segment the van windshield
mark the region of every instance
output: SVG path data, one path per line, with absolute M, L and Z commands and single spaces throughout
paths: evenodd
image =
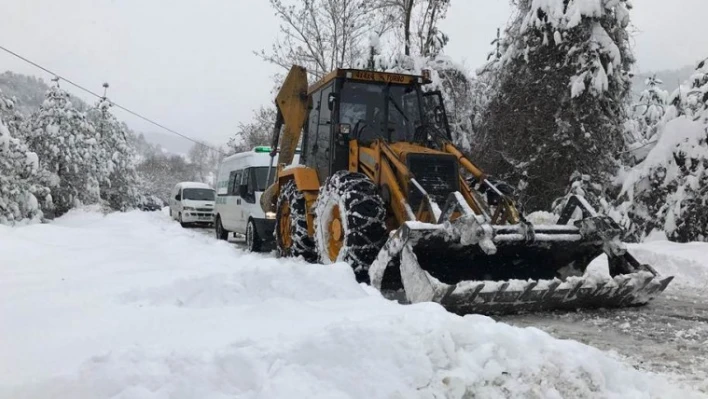
M 214 201 L 215 195 L 214 190 L 210 189 L 194 188 L 183 188 L 183 194 L 182 198 L 186 200 L 209 201 Z
M 270 182 L 267 182 L 268 172 L 269 167 L 254 167 L 250 169 L 253 177 L 254 177 L 256 184 L 256 191 L 265 191 L 268 186 L 273 183 L 276 171 L 274 167 L 271 175 Z

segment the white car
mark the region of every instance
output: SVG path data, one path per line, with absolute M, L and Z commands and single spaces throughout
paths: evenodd
M 170 212 L 171 217 L 180 222 L 183 227 L 193 224 L 212 224 L 214 220 L 215 190 L 205 183 L 193 182 L 179 182 L 172 190 L 169 202 Z
M 272 148 L 265 146 L 256 147 L 251 151 L 234 154 L 224 159 L 219 166 L 214 226 L 217 239 L 227 240 L 230 232 L 245 235 L 248 249 L 254 252 L 266 250 L 274 245 L 273 231 L 275 224 L 275 213 L 265 214 L 260 205 L 260 196 L 274 180 L 276 171 L 275 167 L 270 171 L 270 182 L 267 181 L 271 160 L 270 153 Z M 299 162 L 299 155 L 295 155 L 294 163 Z

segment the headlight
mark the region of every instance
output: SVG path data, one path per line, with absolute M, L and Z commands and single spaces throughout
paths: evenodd
M 196 209 L 192 207 L 183 207 L 183 210 L 188 211 L 193 211 Z
M 267 212 L 265 213 L 266 219 L 275 219 L 276 215 L 276 213 L 272 212 Z

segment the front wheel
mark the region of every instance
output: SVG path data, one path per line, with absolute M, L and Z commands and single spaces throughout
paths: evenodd
M 255 226 L 255 222 L 251 218 L 247 223 L 246 237 L 246 241 L 247 247 L 250 252 L 260 252 L 262 247 L 262 240 L 259 236 Z
M 384 203 L 373 182 L 364 174 L 339 171 L 329 178 L 318 197 L 315 213 L 315 242 L 320 261 L 326 264 L 342 261 L 349 263 L 353 268 L 359 282 L 369 283 L 368 270 L 371 264 L 375 260 L 387 237 L 385 224 L 386 210 Z
M 298 190 L 293 181 L 289 181 L 282 186 L 276 207 L 276 215 L 275 238 L 278 256 L 289 257 L 297 257 L 302 256 L 306 261 L 311 262 L 316 260 L 313 240 L 308 233 L 306 206 L 306 201 L 303 193 Z
M 229 232 L 224 229 L 221 220 L 219 216 L 218 215 L 214 224 L 215 226 L 215 231 L 216 239 L 219 240 L 224 240 L 224 241 L 228 240 L 228 234 Z
M 178 215 L 178 220 L 181 226 L 181 227 L 186 228 L 187 226 L 188 225 L 184 222 L 183 221 L 181 211 Z

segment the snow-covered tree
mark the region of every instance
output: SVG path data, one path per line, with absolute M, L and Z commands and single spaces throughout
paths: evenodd
M 528 210 L 546 209 L 554 199 L 564 195 L 572 174 L 593 175 L 596 182 L 601 183 L 614 173 L 615 156 L 624 149 L 623 130 L 627 118 L 625 108 L 630 90 L 629 70 L 634 61 L 629 46 L 627 27 L 629 23 L 629 2 L 624 0 L 574 0 L 558 1 L 518 0 L 518 12 L 500 43 L 499 54 L 482 71 L 492 86 L 489 99 L 481 116 L 474 154 L 490 172 L 519 185 L 521 198 Z
M 43 218 L 42 203 L 51 202 L 48 188 L 43 186 L 40 182 L 40 175 L 39 164 L 37 154 L 30 151 L 22 140 L 24 135 L 21 131 L 24 127 L 24 121 L 22 115 L 16 110 L 14 101 L 6 97 L 0 91 L 0 224 L 13 224 L 27 220 L 39 221 Z
M 100 199 L 100 181 L 106 174 L 101 170 L 103 166 L 100 148 L 93 125 L 88 121 L 85 114 L 76 110 L 69 100 L 69 95 L 55 83 L 46 94 L 45 101 L 37 112 L 32 115 L 29 121 L 26 140 L 29 148 L 38 155 L 41 168 L 45 169 L 49 174 L 45 177 L 46 184 L 50 187 L 56 214 L 61 215 L 77 205 L 97 203 Z
M 100 183 L 100 196 L 114 210 L 124 211 L 135 206 L 138 200 L 137 183 L 138 178 L 136 170 L 135 157 L 135 152 L 130 143 L 124 124 L 118 121 L 110 111 L 111 103 L 104 98 L 99 100 L 95 107 L 87 112 L 88 119 L 94 126 L 98 143 L 98 150 L 96 156 L 99 163 L 97 170 Z
M 272 130 L 276 120 L 276 109 L 272 106 L 266 107 L 262 106 L 254 113 L 252 121 L 248 123 L 239 123 L 237 130 L 234 136 L 230 138 L 228 142 L 229 152 L 236 153 L 251 150 L 253 147 L 263 145 L 270 145 L 272 140 Z
M 436 57 L 449 40 L 448 36 L 439 30 L 439 22 L 445 18 L 451 0 L 371 0 L 370 4 L 377 14 L 383 15 L 383 21 L 393 22 L 392 31 L 396 50 L 407 56 L 418 55 L 425 57 Z M 384 32 L 389 29 L 377 29 L 378 32 Z
M 642 92 L 637 103 L 633 105 L 633 109 L 634 117 L 637 121 L 640 136 L 639 145 L 644 145 L 655 140 L 657 131 L 657 126 L 664 116 L 666 108 L 668 96 L 668 92 L 662 89 L 663 81 L 655 75 L 646 79 L 645 83 L 646 87 Z
M 646 140 L 651 138 L 655 132 L 654 126 L 662 119 L 665 112 L 666 102 L 668 97 L 668 93 L 660 87 L 664 83 L 654 75 L 645 81 L 646 89 L 641 93 L 638 104 L 634 105 L 634 111 L 638 114 L 649 129 L 645 135 Z
M 139 185 L 141 194 L 146 195 L 155 195 L 166 203 L 169 199 L 171 190 L 177 182 L 199 180 L 194 165 L 188 162 L 184 157 L 177 155 L 168 155 L 160 153 L 148 154 L 138 165 L 137 168 L 140 179 Z
M 263 50 L 257 54 L 265 60 L 289 70 L 293 63 L 305 67 L 312 78 L 318 79 L 335 68 L 351 66 L 355 60 L 365 57 L 367 51 L 366 41 L 372 28 L 371 22 L 377 19 L 368 0 L 270 0 L 271 6 L 280 20 L 280 36 L 273 45 L 270 51 Z
M 219 164 L 223 158 L 223 152 L 210 146 L 200 143 L 195 143 L 189 151 L 188 158 L 194 169 L 196 176 L 196 180 L 202 182 L 206 183 L 212 186 L 216 186 L 216 181 Z
M 644 161 L 625 173 L 622 194 L 623 203 L 618 207 L 622 222 L 635 233 L 635 238 L 639 240 L 656 230 L 664 232 L 669 239 L 680 242 L 695 241 L 708 241 L 708 59 L 699 63 L 691 79 L 671 96 L 666 112 L 657 129 L 658 141 Z

